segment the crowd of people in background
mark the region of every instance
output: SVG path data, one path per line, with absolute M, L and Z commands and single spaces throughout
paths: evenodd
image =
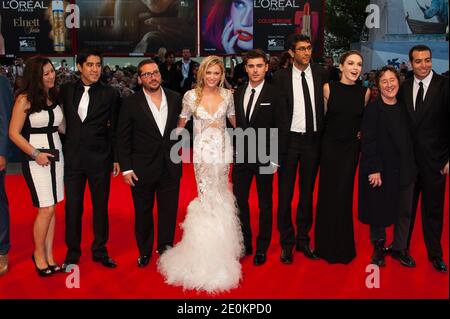
M 163 81 L 162 86 L 182 94 L 195 87 L 198 68 L 199 63 L 191 58 L 192 51 L 187 48 L 182 50 L 181 57 L 177 63 L 177 53 L 168 49 L 161 47 L 154 56 L 154 60 L 158 63 L 162 76 Z M 132 65 L 123 66 L 107 64 L 103 66 L 101 81 L 115 88 L 120 92 L 121 97 L 129 96 L 142 88 L 138 81 L 137 67 Z M 239 62 L 237 55 L 223 57 L 226 72 L 225 79 L 225 87 L 229 89 L 235 89 L 249 80 L 244 68 L 244 62 Z M 12 65 L 0 65 L 0 73 L 8 79 L 15 93 L 20 87 L 25 63 L 23 58 L 17 57 Z M 277 55 L 269 56 L 269 68 L 265 79 L 271 82 L 274 72 L 291 67 L 293 62 L 288 50 Z M 58 87 L 65 83 L 79 79 L 80 75 L 76 68 L 69 68 L 66 60 L 62 59 L 59 65 L 55 65 L 56 71 L 56 86 Z M 361 75 L 357 83 L 371 89 L 370 101 L 374 101 L 380 95 L 376 79 L 377 70 L 373 69 Z M 332 82 L 339 81 L 341 75 L 336 58 L 325 56 L 319 59 L 321 64 L 328 73 L 328 80 Z M 398 68 L 400 83 L 413 76 L 412 68 L 403 61 Z M 194 66 L 185 79 L 182 73 L 182 63 L 183 59 Z M 448 70 L 441 75 L 448 76 Z M 239 59 L 244 59 L 245 52 Z
M 410 48 L 409 59 L 412 70 L 403 62 L 399 69 L 389 66 L 363 74 L 363 55 L 352 49 L 341 56 L 336 67 L 332 57 L 324 57 L 322 65 L 312 63 L 312 41 L 307 35 L 295 34 L 289 37 L 289 51 L 278 56 L 269 57 L 260 49 L 248 51 L 240 64 L 235 57 L 208 56 L 199 63 L 193 60 L 191 50 L 185 47 L 178 62 L 174 52 L 161 48 L 153 59 L 145 59 L 136 67 L 103 66 L 101 54 L 93 51 L 77 55 L 76 71 L 69 69 L 64 59 L 56 69 L 48 58 L 34 57 L 25 62 L 19 58 L 10 66 L 2 66 L 1 70 L 14 89 L 16 99 L 8 136 L 24 153 L 22 168 L 35 206 L 39 211 L 34 230 L 35 249 L 31 259 L 39 276 L 49 276 L 80 262 L 81 224 L 84 191 L 87 183 L 91 186 L 95 238 L 91 248 L 93 260 L 108 268 L 116 268 L 117 264 L 109 255 L 106 245 L 108 238 L 108 202 L 111 171 L 115 177 L 122 173 L 125 182 L 131 186 L 136 217 L 135 233 L 139 251 L 137 266 L 146 267 L 151 257 L 154 236 L 152 215 L 155 193 L 158 201 L 158 217 L 165 216 L 158 226 L 157 252 L 161 255 L 157 266 L 167 283 L 211 292 L 236 288 L 241 279 L 240 259 L 254 254 L 253 264 L 259 266 L 265 264 L 272 233 L 272 175 L 278 171 L 278 199 L 277 226 L 280 237 L 280 260 L 284 265 L 293 263 L 293 249 L 312 260 L 323 259 L 330 263 L 349 264 L 356 256 L 353 226 L 353 192 L 359 163 L 359 221 L 370 226 L 370 240 L 375 248 L 370 263 L 383 267 L 387 253 L 406 267 L 416 267 L 409 250 L 419 196 L 422 196 L 422 224 L 429 261 L 438 272 L 447 272 L 441 245 L 446 176 L 449 170 L 448 153 L 448 78 L 437 74 L 432 70 L 432 50 L 423 44 Z M 190 203 L 183 227 L 183 239 L 173 247 L 181 164 L 175 166 L 169 153 L 174 142 L 169 133 L 184 129 L 192 117 L 194 134 L 200 135 L 199 144 L 194 143 L 194 155 L 205 148 L 212 157 L 227 158 L 226 120 L 233 128 L 278 129 L 278 162 L 249 161 L 247 152 L 243 162 L 209 163 L 200 161 L 194 165 L 199 197 Z M 52 253 L 55 205 L 63 200 L 66 188 L 66 236 L 67 254 L 61 267 L 54 259 Z M 254 253 L 248 200 L 253 175 L 258 187 L 260 228 Z M 293 222 L 292 203 L 297 176 L 299 188 L 297 211 Z M 316 215 L 313 214 L 313 193 L 320 166 L 320 172 Z M 386 227 L 394 224 L 394 242 L 386 246 Z M 229 189 L 228 173 L 233 163 L 233 193 Z M 261 174 L 260 168 L 271 167 L 271 174 Z M 65 134 L 64 148 L 57 132 Z M 199 134 L 211 127 L 217 131 Z M 314 242 L 310 234 L 314 223 Z

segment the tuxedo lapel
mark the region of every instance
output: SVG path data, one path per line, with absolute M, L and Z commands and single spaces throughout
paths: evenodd
M 246 89 L 248 85 L 247 83 L 246 85 L 241 87 L 241 88 L 238 92 L 238 105 L 234 107 L 237 109 L 238 115 L 246 127 L 246 121 L 244 107 L 244 98 Z
M 169 129 L 170 129 L 170 125 L 172 118 L 174 115 L 173 99 L 172 95 L 165 91 L 164 92 L 165 96 L 166 94 L 167 104 L 167 110 L 168 108 L 167 119 L 165 125 L 164 133 L 163 137 L 166 137 L 168 133 L 169 134 L 170 134 Z
M 415 117 L 416 117 L 414 109 L 413 94 L 413 79 L 406 81 L 404 85 L 404 94 L 405 104 L 407 111 L 408 114 L 413 122 L 414 124 L 415 122 Z
M 265 82 L 260 93 L 256 102 L 255 105 L 253 112 L 251 116 L 250 122 L 250 126 L 253 124 L 256 118 L 260 108 L 261 107 L 260 104 L 264 97 L 266 90 L 266 88 L 267 82 Z
M 285 85 L 287 86 L 288 90 L 288 103 L 290 119 L 292 120 L 293 113 L 294 97 L 292 74 L 292 70 L 293 66 L 292 66 L 288 69 L 287 76 L 287 77 Z
M 66 102 L 70 105 L 63 105 L 63 106 L 67 111 L 72 113 L 73 118 L 78 119 L 81 123 L 81 119 L 79 118 L 78 111 L 78 105 L 76 105 L 74 100 L 75 98 L 75 91 L 77 87 L 76 83 L 67 86 L 67 93 Z
M 322 101 L 320 101 L 321 96 L 323 96 L 323 89 L 321 85 L 321 80 L 317 70 L 315 67 L 316 66 L 311 65 L 313 79 L 314 87 L 314 91 L 315 99 L 314 104 L 315 102 L 316 118 L 319 113 L 318 108 Z M 317 122 L 317 117 L 316 120 Z
M 439 81 L 437 77 L 433 73 L 433 76 L 426 94 L 423 105 L 422 109 L 416 115 L 417 124 L 422 120 L 426 112 L 430 109 L 432 102 L 433 98 L 439 94 L 438 89 L 439 88 L 438 81 Z
M 99 105 L 100 101 L 101 101 L 100 97 L 101 93 L 101 88 L 97 87 L 94 89 L 91 87 L 88 94 L 89 94 L 89 103 L 87 112 L 86 117 L 84 121 L 88 121 Z M 96 85 L 100 86 L 100 83 Z
M 142 90 L 138 92 L 139 96 L 139 105 L 145 114 L 150 120 L 151 126 L 152 124 L 154 131 L 155 129 L 159 136 L 161 136 L 161 134 L 158 127 L 155 119 L 152 112 L 151 113 L 150 107 L 147 102 L 147 100 L 145 96 L 143 91 Z

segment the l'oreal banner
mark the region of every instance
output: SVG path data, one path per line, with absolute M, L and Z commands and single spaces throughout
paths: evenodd
M 24 54 L 28 53 L 51 54 L 71 52 L 71 48 L 70 31 L 66 28 L 65 21 L 65 8 L 68 4 L 68 1 L 57 1 L 53 0 L 33 1 L 0 0 L 0 54 Z
M 201 5 L 201 50 L 203 55 L 214 54 L 237 54 L 255 48 L 260 48 L 268 52 L 279 52 L 285 50 L 286 37 L 293 33 L 303 33 L 308 35 L 312 38 L 315 54 L 321 54 L 323 46 L 323 24 L 324 0 L 318 0 L 202 0 Z
M 157 1 L 135 0 L 76 0 L 80 10 L 80 29 L 78 29 L 78 49 L 89 48 L 94 48 L 105 53 L 122 54 L 132 53 L 136 54 L 155 53 L 161 46 L 169 50 L 180 51 L 184 48 L 191 48 L 194 52 L 196 40 L 196 0 L 173 0 Z
M 323 34 L 324 0 L 308 0 L 276 1 L 254 0 L 254 11 L 255 17 L 254 32 L 258 35 L 255 39 L 254 46 L 258 48 L 262 48 L 268 52 L 279 51 L 283 51 L 286 46 L 287 36 L 293 33 L 301 33 L 307 35 L 311 38 L 313 47 L 313 55 L 321 55 L 323 50 L 324 35 Z

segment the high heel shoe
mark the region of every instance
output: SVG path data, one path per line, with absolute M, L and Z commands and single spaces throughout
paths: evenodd
M 48 267 L 51 271 L 53 275 L 55 273 L 61 272 L 62 269 L 60 265 L 56 264 L 54 265 L 50 265 L 49 263 Z
M 36 271 L 40 277 L 46 277 L 52 275 L 52 270 L 48 267 L 44 269 L 42 269 L 38 268 L 38 267 L 35 260 L 34 253 L 32 256 L 32 260 L 34 264 Z

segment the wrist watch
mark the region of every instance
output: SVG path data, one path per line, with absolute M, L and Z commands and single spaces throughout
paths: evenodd
M 37 149 L 34 149 L 31 154 L 30 156 L 34 159 L 36 159 L 36 158 L 40 153 L 41 152 Z

